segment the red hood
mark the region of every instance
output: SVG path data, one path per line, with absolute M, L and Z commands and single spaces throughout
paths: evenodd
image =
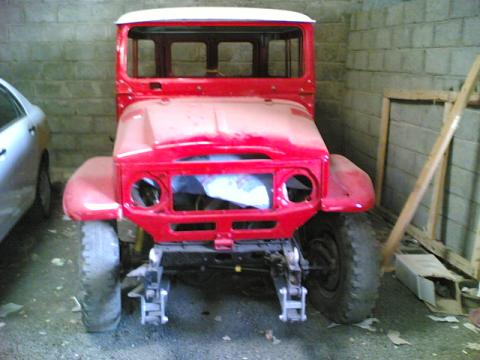
M 205 98 L 191 97 L 160 100 L 147 100 L 132 104 L 124 111 L 119 121 L 114 156 L 118 159 L 139 155 L 145 160 L 155 153 L 166 160 L 172 160 L 181 157 L 206 154 L 206 150 L 211 154 L 218 150 L 235 147 L 236 152 L 241 151 L 263 153 L 273 158 L 278 157 L 318 158 L 327 153 L 326 147 L 310 115 L 303 106 L 291 101 L 279 100 L 266 101 L 260 98 Z

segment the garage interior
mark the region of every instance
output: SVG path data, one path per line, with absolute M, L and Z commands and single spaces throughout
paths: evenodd
M 142 9 L 185 6 L 237 6 L 282 9 L 302 12 L 315 20 L 316 75 L 316 123 L 331 153 L 342 153 L 369 174 L 376 186 L 377 206 L 368 213 L 380 243 L 385 243 L 417 180 L 462 89 L 471 68 L 480 52 L 480 0 L 216 0 L 60 1 L 0 0 L 0 75 L 46 113 L 51 132 L 51 176 L 55 191 L 53 215 L 43 224 L 32 224 L 24 218 L 0 244 L 0 306 L 11 303 L 24 306 L 0 320 L 0 359 L 386 359 L 480 359 L 480 321 L 468 312 L 480 307 L 480 298 L 461 289 L 477 287 L 480 276 L 480 109 L 478 82 L 474 82 L 458 126 L 437 170 L 415 212 L 398 251 L 404 254 L 435 254 L 453 275 L 448 286 L 434 289 L 436 296 L 449 298 L 442 314 L 417 297 L 398 277 L 398 268 L 389 263 L 384 269 L 379 298 L 369 322 L 356 326 L 334 325 L 313 307 L 307 306 L 308 322 L 291 324 L 278 322 L 278 304 L 273 287 L 262 277 L 239 274 L 217 275 L 204 287 L 187 279 L 176 279 L 168 310 L 173 320 L 164 326 L 141 326 L 137 302 L 124 306 L 119 328 L 114 332 L 86 334 L 75 301 L 78 290 L 78 241 L 76 224 L 63 215 L 61 200 L 64 183 L 85 160 L 98 155 L 111 156 L 116 125 L 115 104 L 115 21 L 124 13 Z M 188 54 L 184 62 L 196 62 L 195 54 Z M 125 228 L 125 236 L 133 236 L 133 230 Z

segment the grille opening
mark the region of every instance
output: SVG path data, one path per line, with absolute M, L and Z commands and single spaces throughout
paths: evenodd
M 268 209 L 272 207 L 272 201 L 273 195 L 272 188 L 273 176 L 270 174 L 221 174 L 219 175 L 205 175 L 173 176 L 171 185 L 173 192 L 173 207 L 175 211 L 200 211 L 223 210 L 260 209 Z
M 209 222 L 202 222 L 200 223 L 182 223 L 170 224 L 170 229 L 175 232 L 197 231 L 202 231 L 215 230 L 216 226 L 215 223 Z
M 215 254 L 215 261 L 219 263 L 227 261 L 229 261 L 233 260 L 233 258 L 232 254 L 226 253 Z
M 232 229 L 237 230 L 245 230 L 264 229 L 272 229 L 276 227 L 277 223 L 276 221 L 241 221 L 239 222 L 233 222 L 232 227 Z
M 213 154 L 202 156 L 185 157 L 177 160 L 179 162 L 202 162 L 206 161 L 219 162 L 242 161 L 243 160 L 271 160 L 271 158 L 264 154 L 258 153 L 247 153 L 245 154 Z
M 148 208 L 157 205 L 160 201 L 161 193 L 161 189 L 159 184 L 154 180 L 150 178 L 144 177 L 133 184 L 131 188 L 131 197 L 135 205 L 141 207 Z
M 286 193 L 288 200 L 295 203 L 299 203 L 305 201 L 309 201 L 311 198 L 313 186 L 311 180 L 307 176 L 301 175 L 294 175 L 288 179 L 284 186 L 284 190 Z

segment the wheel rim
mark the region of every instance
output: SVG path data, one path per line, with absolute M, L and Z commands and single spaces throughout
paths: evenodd
M 317 237 L 311 240 L 311 244 L 309 248 L 309 254 L 308 259 L 313 267 L 320 267 L 321 269 L 312 271 L 311 277 L 318 285 L 324 294 L 328 296 L 332 296 L 340 286 L 342 274 L 341 254 L 334 234 L 329 231 L 325 231 Z
M 40 203 L 45 214 L 47 214 L 49 210 L 50 206 L 51 198 L 51 190 L 49 178 L 48 173 L 44 170 L 42 170 L 39 177 L 38 192 Z

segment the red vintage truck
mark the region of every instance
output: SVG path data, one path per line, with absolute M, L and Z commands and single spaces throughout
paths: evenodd
M 141 278 L 141 283 L 128 295 L 140 299 L 142 323 L 165 324 L 168 320 L 165 306 L 171 289 L 167 274 L 182 271 L 182 266 L 204 271 L 221 268 L 240 271 L 243 266 L 269 270 L 280 302 L 282 321 L 306 321 L 307 292 L 310 302 L 337 323 L 357 322 L 369 315 L 375 303 L 379 284 L 379 263 L 375 235 L 365 214 L 374 204 L 374 192 L 368 175 L 343 156 L 330 154 L 314 122 L 316 81 L 315 74 L 314 21 L 303 14 L 281 10 L 238 8 L 167 8 L 131 12 L 120 17 L 117 22 L 116 71 L 117 132 L 112 156 L 88 159 L 73 175 L 66 185 L 63 200 L 64 212 L 81 226 L 81 272 L 83 321 L 88 331 L 103 331 L 115 328 L 120 320 L 121 304 L 120 280 L 123 275 Z M 134 244 L 118 239 L 117 221 L 131 221 L 139 228 Z M 177 257 L 183 259 L 182 264 L 171 267 Z

